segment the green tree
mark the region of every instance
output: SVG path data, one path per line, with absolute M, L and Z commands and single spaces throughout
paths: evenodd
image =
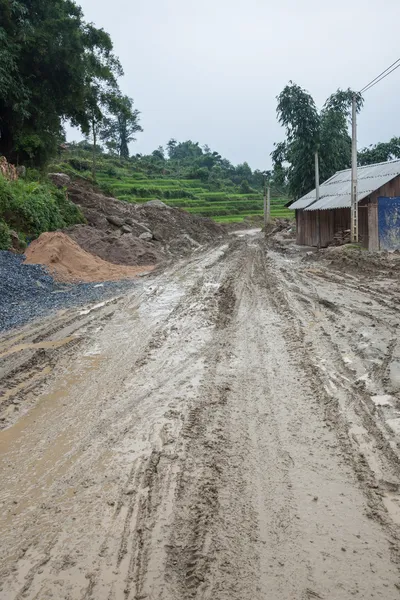
M 115 148 L 118 154 L 122 158 L 129 159 L 129 144 L 136 140 L 135 134 L 143 130 L 139 123 L 140 112 L 133 108 L 133 100 L 126 95 L 114 94 L 108 99 L 108 108 L 110 115 L 103 120 L 100 136 L 102 140 L 107 143 L 109 148 Z
M 320 166 L 320 177 L 323 182 L 338 170 L 349 168 L 351 161 L 351 141 L 348 131 L 348 124 L 354 91 L 349 90 L 339 90 L 328 98 L 322 110 L 319 112 L 311 95 L 299 86 L 291 82 L 284 89 L 278 97 L 278 105 L 277 110 L 279 122 L 286 128 L 286 140 L 275 145 L 275 149 L 271 154 L 274 166 L 274 180 L 278 186 L 288 185 L 289 192 L 295 199 L 307 193 L 315 187 L 315 153 L 319 152 Z M 357 93 L 357 110 L 361 109 L 363 101 L 361 96 Z
M 63 123 L 67 119 L 87 133 L 90 127 L 91 111 L 90 90 L 94 82 L 114 81 L 122 72 L 121 66 L 112 52 L 112 43 L 108 34 L 83 20 L 82 10 L 71 0 L 0 0 L 0 152 L 12 161 L 29 162 L 40 165 L 55 153 L 58 144 L 63 135 Z
M 157 149 L 152 152 L 152 156 L 159 159 L 160 160 L 164 161 L 165 159 L 165 154 L 163 146 L 159 146 Z
M 367 165 L 391 160 L 400 158 L 400 137 L 393 137 L 390 141 L 385 143 L 383 142 L 372 145 L 359 151 L 358 158 L 359 165 Z

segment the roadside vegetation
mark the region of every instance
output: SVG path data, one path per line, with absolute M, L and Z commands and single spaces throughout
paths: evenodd
M 171 139 L 165 148 L 160 147 L 149 155 L 136 155 L 126 159 L 113 153 L 105 153 L 98 147 L 96 154 L 96 172 L 93 180 L 93 161 L 91 144 L 87 141 L 76 144 L 71 144 L 61 157 L 50 166 L 51 170 L 63 172 L 71 176 L 77 176 L 96 182 L 103 192 L 124 201 L 138 203 L 158 199 L 170 206 L 183 209 L 193 214 L 212 218 L 220 222 L 231 222 L 240 221 L 244 218 L 263 214 L 263 196 L 264 174 L 260 171 L 253 171 L 246 162 L 235 166 L 207 146 L 203 147 L 191 141 L 179 143 Z M 278 189 L 272 185 L 271 212 L 273 217 L 291 217 L 292 213 L 284 206 L 288 200 L 284 190 Z
M 18 244 L 20 249 L 24 248 L 28 242 L 37 237 L 43 232 L 57 230 L 73 224 L 85 222 L 84 217 L 76 205 L 69 200 L 65 191 L 58 189 L 49 182 L 29 181 L 21 179 L 14 181 L 9 181 L 0 175 L 0 249 L 8 249 L 12 244 L 11 232 L 15 231 L 19 237 Z

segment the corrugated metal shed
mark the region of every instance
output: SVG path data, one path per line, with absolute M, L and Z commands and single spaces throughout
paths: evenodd
M 303 209 L 309 211 L 351 207 L 351 169 L 338 172 L 320 186 L 320 199 L 316 203 L 316 192 L 314 190 L 293 203 L 289 208 L 294 210 L 297 209 Z M 400 160 L 395 160 L 366 166 L 358 167 L 358 203 L 362 200 L 396 177 L 400 175 Z

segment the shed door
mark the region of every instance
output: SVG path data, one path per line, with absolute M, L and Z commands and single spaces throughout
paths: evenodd
M 393 198 L 383 197 L 378 197 L 378 219 L 379 241 L 380 249 L 393 250 L 400 249 L 400 197 Z

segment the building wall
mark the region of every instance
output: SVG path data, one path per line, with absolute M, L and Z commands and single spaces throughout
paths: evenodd
M 296 210 L 297 236 L 297 244 L 318 247 L 319 241 L 322 248 L 332 243 L 335 233 L 341 230 L 349 230 L 351 227 L 351 208 L 342 208 L 340 209 L 334 209 L 315 211 Z M 380 196 L 389 197 L 395 197 L 400 196 L 400 176 L 395 179 L 384 186 L 359 203 L 359 238 L 362 245 L 372 251 L 379 250 L 378 205 L 378 199 Z M 318 221 L 319 223 L 320 237 L 318 233 Z

